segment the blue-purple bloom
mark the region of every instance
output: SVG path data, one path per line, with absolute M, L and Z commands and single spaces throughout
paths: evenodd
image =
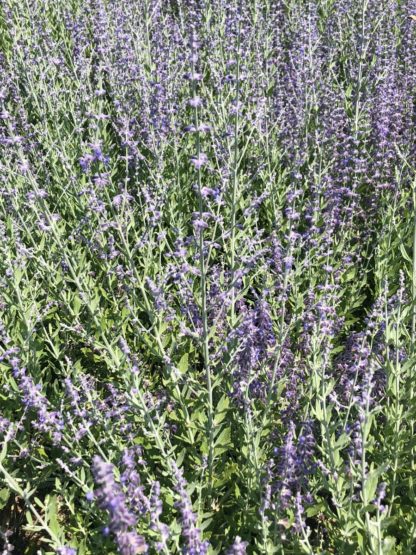
M 127 500 L 120 485 L 115 481 L 113 465 L 102 460 L 99 456 L 95 456 L 93 460 L 93 471 L 95 482 L 99 486 L 95 493 L 99 506 L 109 513 L 109 530 L 115 535 L 115 539 L 119 550 L 122 555 L 135 555 L 138 553 L 146 553 L 148 549 L 146 542 L 134 529 L 137 523 L 137 518 L 130 508 L 128 507 Z
M 245 555 L 247 551 L 248 542 L 244 541 L 242 541 L 240 537 L 238 536 L 237 535 L 233 544 L 227 552 L 227 555 Z
M 178 497 L 175 506 L 178 510 L 180 514 L 181 527 L 181 533 L 183 540 L 183 555 L 206 555 L 208 551 L 209 545 L 209 541 L 203 541 L 201 537 L 201 531 L 196 526 L 197 519 L 193 511 L 191 500 L 186 489 L 187 484 L 183 476 L 182 470 L 177 467 L 174 471 L 174 478 L 175 480 L 174 487 Z
M 208 163 L 208 158 L 206 154 L 202 152 L 197 156 L 195 156 L 191 158 L 191 162 L 197 170 L 201 169 L 202 167 Z

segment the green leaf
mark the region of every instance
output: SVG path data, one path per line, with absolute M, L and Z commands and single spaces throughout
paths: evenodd
M 218 455 L 228 450 L 228 448 L 231 443 L 231 427 L 227 427 L 222 430 L 218 436 L 215 441 L 214 451 L 215 455 Z
M 396 540 L 395 538 L 391 536 L 386 536 L 382 541 L 382 551 L 383 555 L 393 555 L 395 552 Z
M 179 362 L 177 367 L 181 374 L 182 373 L 183 374 L 187 372 L 189 365 L 189 354 L 187 353 L 185 353 L 181 358 Z
M 73 308 L 75 315 L 78 315 L 83 304 L 82 301 L 78 295 L 75 295 L 74 299 L 73 300 Z
M 97 295 L 90 301 L 89 306 L 90 308 L 93 313 L 95 312 L 100 303 L 100 297 Z
M 214 422 L 215 426 L 221 423 L 224 419 L 226 417 L 229 405 L 229 396 L 224 394 L 221 398 L 217 405 L 215 413 Z
M 4 509 L 5 505 L 6 506 L 11 495 L 11 491 L 7 488 L 3 488 L 1 489 L 0 490 L 0 510 Z
M 412 263 L 412 259 L 411 258 L 407 252 L 402 242 L 400 245 L 400 251 L 403 256 L 403 257 L 407 262 Z
M 369 472 L 364 485 L 362 497 L 364 503 L 366 504 L 371 503 L 375 496 L 379 477 L 384 471 L 384 467 L 380 467 L 376 469 Z

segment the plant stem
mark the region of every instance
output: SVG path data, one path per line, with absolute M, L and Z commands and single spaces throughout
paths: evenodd
M 203 330 L 202 331 L 202 350 L 208 400 L 207 413 L 208 458 L 207 470 L 208 472 L 208 498 L 211 498 L 213 476 L 214 440 L 213 401 L 213 391 L 210 365 L 209 346 L 209 335 L 207 311 L 207 296 L 206 269 L 204 249 L 204 230 L 202 226 L 198 231 L 199 235 L 199 239 L 198 243 L 199 249 L 199 267 L 201 279 L 201 314 Z M 202 176 L 201 167 L 198 164 L 197 173 L 199 221 L 203 220 Z M 199 126 L 199 109 L 197 105 L 194 108 L 194 123 L 196 130 L 196 140 L 197 160 L 200 160 L 201 154 L 201 144 Z M 192 80 L 193 95 L 196 97 L 196 91 L 195 80 Z M 195 71 L 194 62 L 192 65 L 192 74 Z

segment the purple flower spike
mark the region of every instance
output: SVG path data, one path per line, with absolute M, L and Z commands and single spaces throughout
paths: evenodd
M 191 158 L 191 162 L 197 170 L 201 169 L 202 167 L 208 163 L 208 158 L 206 154 L 201 152 L 198 157 L 193 157 Z
M 233 544 L 229 550 L 228 549 L 227 555 L 245 555 L 247 550 L 248 542 L 242 541 L 240 537 L 238 536 L 237 535 Z
M 115 538 L 121 555 L 134 555 L 147 552 L 148 547 L 143 537 L 137 534 L 134 528 L 137 521 L 136 517 L 127 505 L 127 500 L 120 485 L 115 481 L 113 465 L 105 462 L 99 456 L 95 456 L 93 460 L 93 473 L 95 481 L 99 486 L 95 493 L 100 507 L 108 512 L 110 517 L 109 530 L 115 534 Z
M 58 547 L 57 554 L 60 555 L 75 555 L 77 554 L 77 550 L 74 548 L 66 546 L 64 546 L 59 548 Z
M 204 555 L 208 552 L 209 544 L 207 541 L 202 541 L 201 536 L 201 531 L 196 526 L 197 518 L 192 509 L 192 505 L 190 497 L 186 489 L 186 482 L 183 476 L 182 470 L 176 467 L 174 474 L 175 482 L 175 489 L 179 499 L 176 501 L 175 506 L 179 511 L 181 516 L 182 532 L 182 536 L 184 540 L 183 551 L 183 555 Z
M 202 106 L 202 99 L 198 96 L 194 96 L 193 98 L 188 101 L 189 106 L 194 107 L 192 108 L 197 108 Z

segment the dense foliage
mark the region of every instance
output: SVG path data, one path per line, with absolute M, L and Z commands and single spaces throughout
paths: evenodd
M 159 553 L 170 554 L 407 554 L 416 553 L 416 398 L 415 367 L 416 355 L 416 0 L 0 0 L 0 528 L 3 553 L 79 555 Z

